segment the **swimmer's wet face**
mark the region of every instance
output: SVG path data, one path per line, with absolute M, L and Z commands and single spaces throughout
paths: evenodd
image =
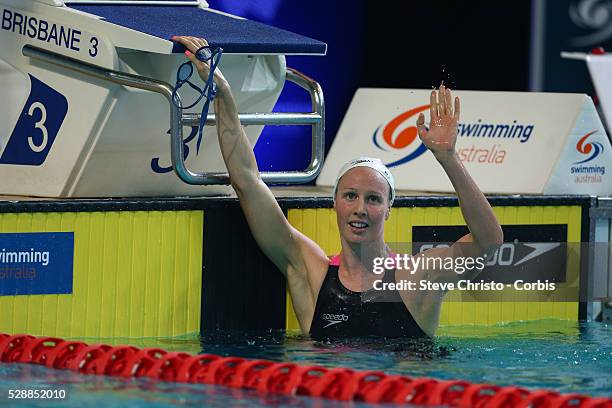
M 388 218 L 390 209 L 390 187 L 386 179 L 377 171 L 368 167 L 355 167 L 345 173 L 339 180 L 334 205 L 337 215 L 337 221 L 340 234 L 348 243 L 358 243 L 374 241 L 382 239 L 384 230 L 384 222 Z

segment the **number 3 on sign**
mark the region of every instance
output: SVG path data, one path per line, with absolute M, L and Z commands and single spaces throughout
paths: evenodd
M 10 136 L 7 144 L 0 158 L 0 164 L 38 166 L 44 163 L 53 145 L 68 111 L 68 101 L 64 95 L 30 74 L 31 90 L 17 122 Z
M 91 37 L 90 41 L 90 45 L 89 52 L 90 57 L 96 57 L 98 53 L 98 49 L 99 41 L 97 37 Z
M 34 124 L 34 129 L 39 129 L 42 135 L 42 142 L 38 145 L 34 142 L 34 138 L 31 136 L 28 137 L 28 143 L 32 151 L 39 153 L 43 151 L 46 147 L 48 142 L 48 131 L 44 125 L 46 120 L 47 114 L 45 106 L 39 102 L 35 102 L 30 105 L 30 107 L 28 111 L 28 115 L 33 117 L 34 111 L 38 109 L 41 113 L 41 119 Z

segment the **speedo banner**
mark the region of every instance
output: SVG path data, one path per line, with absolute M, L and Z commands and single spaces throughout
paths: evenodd
M 566 261 L 568 248 L 566 244 L 567 230 L 567 224 L 551 224 L 549 225 L 503 225 L 503 229 L 505 242 L 485 261 L 485 267 L 477 278 L 487 282 L 494 281 L 504 283 L 511 283 L 519 279 L 525 282 L 549 281 L 559 283 L 566 282 Z M 470 232 L 465 226 L 412 226 L 413 241 L 419 244 L 412 247 L 412 253 L 418 253 L 431 248 L 449 245 Z
M 455 91 L 461 102 L 461 116 L 458 124 L 456 150 L 458 156 L 484 193 L 529 194 L 612 194 L 612 188 L 612 149 L 604 128 L 590 98 L 582 94 Z M 420 112 L 424 113 L 428 124 L 430 90 L 378 89 L 362 89 L 356 92 L 328 155 L 316 185 L 333 186 L 338 171 L 345 162 L 359 156 L 378 157 L 390 168 L 396 178 L 396 187 L 401 190 L 452 192 L 453 188 L 442 168 L 417 135 L 416 121 Z
M 581 260 L 582 256 L 606 249 L 608 243 L 597 248 L 589 243 L 567 242 L 568 224 L 544 224 L 540 225 L 502 225 L 505 242 L 488 254 L 475 252 L 472 244 L 455 242 L 469 232 L 466 227 L 453 225 L 427 226 L 412 226 L 412 242 L 389 242 L 390 252 L 388 256 L 372 258 L 372 272 L 381 277 L 372 283 L 373 291 L 369 291 L 364 295 L 368 301 L 394 302 L 398 299 L 392 290 L 397 290 L 405 296 L 422 291 L 433 293 L 438 292 L 440 296 L 448 293 L 447 301 L 492 302 L 574 302 L 587 300 L 588 293 L 580 291 L 582 278 L 586 270 Z M 395 270 L 394 275 L 388 276 L 388 270 Z M 453 255 L 446 249 L 453 245 Z

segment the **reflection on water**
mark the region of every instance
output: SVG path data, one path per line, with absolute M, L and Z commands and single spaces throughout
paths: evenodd
M 555 321 L 539 321 L 498 326 L 478 327 L 445 327 L 434 341 L 399 341 L 395 339 L 367 338 L 346 340 L 341 342 L 315 342 L 299 335 L 280 332 L 250 333 L 208 333 L 203 337 L 193 336 L 184 338 L 127 340 L 115 339 L 105 342 L 115 344 L 131 344 L 141 347 L 160 347 L 173 351 L 199 352 L 320 365 L 329 367 L 344 366 L 360 370 L 370 369 L 383 370 L 388 373 L 449 379 L 464 379 L 472 382 L 522 386 L 530 388 L 547 388 L 566 393 L 575 392 L 609 397 L 612 383 L 612 327 L 598 323 L 579 324 Z M 221 387 L 156 382 L 142 379 L 128 381 L 104 377 L 78 375 L 67 371 L 50 370 L 35 366 L 1 364 L 0 369 L 0 398 L 5 398 L 8 389 L 32 387 L 66 388 L 69 396 L 69 401 L 42 401 L 39 406 L 107 406 L 111 405 L 164 407 L 178 404 L 184 406 L 227 406 L 230 400 L 232 406 L 263 406 L 269 404 L 305 407 L 322 406 L 323 400 L 277 396 L 263 396 L 253 391 L 237 390 Z M 331 406 L 369 406 L 366 404 L 351 404 L 335 403 Z M 100 339 L 82 339 L 90 343 L 104 341 Z
M 262 394 L 255 391 L 208 385 L 196 385 L 164 382 L 145 379 L 132 379 L 128 380 L 101 376 L 85 376 L 62 370 L 50 370 L 39 366 L 19 364 L 0 365 L 0 406 L 11 406 L 11 402 L 20 407 L 59 407 L 90 408 L 114 407 L 155 408 L 180 406 L 189 407 L 257 407 L 274 406 L 315 408 L 322 407 L 342 408 L 355 407 L 389 407 L 388 404 L 379 404 L 345 403 L 314 398 L 300 397 L 292 397 L 280 395 Z M 30 400 L 10 401 L 6 399 L 9 389 L 44 389 L 65 390 L 68 398 L 61 400 Z

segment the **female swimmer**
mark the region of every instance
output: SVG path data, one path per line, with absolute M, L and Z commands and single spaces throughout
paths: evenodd
M 217 90 L 214 106 L 216 112 L 218 137 L 224 161 L 252 234 L 261 249 L 286 277 L 294 308 L 302 331 L 316 339 L 376 335 L 388 337 L 432 337 L 437 329 L 444 291 L 426 290 L 374 290 L 375 281 L 390 283 L 404 281 L 454 282 L 474 277 L 478 270 L 460 275 L 451 270 L 441 268 L 387 269 L 382 276 L 373 272 L 373 259 L 391 256 L 383 238 L 384 222 L 388 219 L 395 194 L 393 176 L 380 160 L 362 157 L 345 164 L 339 173 L 334 191 L 334 203 L 342 249 L 339 255 L 330 259 L 317 244 L 289 224 L 271 191 L 261 179 L 252 149 L 240 123 L 230 87 L 218 68 L 214 73 Z M 434 248 L 418 255 L 424 258 L 456 258 L 477 257 L 489 254 L 503 242 L 502 230 L 488 202 L 460 161 L 455 150 L 460 107 L 459 98 L 452 99 L 450 90 L 441 85 L 437 92 L 432 90 L 430 101 L 431 127 L 426 128 L 423 113 L 417 120 L 418 133 L 422 141 L 438 161 L 451 181 L 458 196 L 461 210 L 470 232 L 448 248 Z M 203 80 L 208 78 L 209 66 L 194 57 L 200 47 L 208 45 L 205 40 L 193 37 L 173 37 L 187 48 L 186 55 L 196 67 Z

